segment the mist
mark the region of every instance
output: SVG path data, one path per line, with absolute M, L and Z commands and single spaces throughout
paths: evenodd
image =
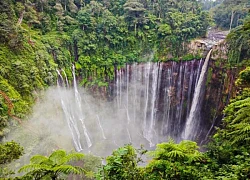
M 21 126 L 13 129 L 7 138 L 8 141 L 13 140 L 20 143 L 25 149 L 25 155 L 18 162 L 21 164 L 27 164 L 31 156 L 36 154 L 49 155 L 53 150 L 60 149 L 64 149 L 68 151 L 74 150 L 79 152 L 88 153 L 103 157 L 110 155 L 112 151 L 129 143 L 138 148 L 142 145 L 147 149 L 153 149 L 157 143 L 167 141 L 170 136 L 178 142 L 182 140 L 181 136 L 186 124 L 186 119 L 189 114 L 195 88 L 200 74 L 203 61 L 196 61 L 194 60 L 178 64 L 176 62 L 160 63 L 152 63 L 152 62 L 128 65 L 124 68 L 115 70 L 115 78 L 101 95 L 97 95 L 92 91 L 81 87 L 77 84 L 73 68 L 73 81 L 71 86 L 58 69 L 58 85 L 54 87 L 50 87 L 46 90 L 42 92 L 40 97 L 35 104 L 31 115 Z M 201 126 L 201 122 L 197 120 L 193 125 L 193 132 L 198 135 L 191 140 L 200 138 L 202 140 L 205 136 L 199 132 L 207 133 L 207 126 Z
M 142 129 L 140 125 L 140 120 L 131 122 L 127 122 L 127 112 L 125 108 L 121 108 L 117 111 L 116 99 L 108 101 L 105 99 L 94 97 L 83 88 L 78 88 L 81 104 L 81 111 L 79 108 L 74 88 L 56 87 L 51 87 L 41 93 L 42 95 L 37 101 L 33 108 L 32 113 L 22 125 L 13 129 L 6 139 L 7 141 L 14 140 L 24 147 L 25 155 L 19 159 L 17 164 L 27 164 L 32 156 L 36 154 L 49 155 L 53 151 L 57 149 L 64 149 L 68 151 L 74 150 L 85 153 L 90 153 L 99 156 L 106 156 L 111 154 L 113 150 L 126 144 L 131 143 L 138 148 L 143 143 L 146 147 L 148 143 L 142 135 Z M 72 128 L 72 124 L 68 124 L 69 118 L 74 118 L 80 136 L 78 140 L 82 149 L 77 149 L 74 140 L 76 129 Z M 78 118 L 83 118 L 87 133 L 91 142 L 91 146 L 88 146 L 82 125 Z

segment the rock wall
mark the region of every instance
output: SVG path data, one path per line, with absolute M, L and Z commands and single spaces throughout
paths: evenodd
M 205 58 L 206 55 L 211 48 L 213 49 L 212 55 L 211 58 L 214 59 L 227 59 L 228 47 L 225 40 L 226 36 L 228 33 L 228 31 L 218 31 L 220 32 L 213 31 L 209 31 L 208 34 L 207 38 L 192 40 L 188 46 L 188 52 L 194 55 L 199 55 Z

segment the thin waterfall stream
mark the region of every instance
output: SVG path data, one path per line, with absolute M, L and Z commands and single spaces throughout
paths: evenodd
M 193 140 L 196 138 L 197 134 L 197 129 L 200 129 L 200 118 L 201 104 L 203 100 L 204 90 L 205 80 L 205 75 L 207 71 L 209 63 L 210 56 L 212 51 L 212 48 L 207 55 L 199 77 L 199 79 L 195 89 L 194 96 L 192 102 L 191 109 L 185 125 L 185 129 L 183 131 L 183 139 L 186 139 Z

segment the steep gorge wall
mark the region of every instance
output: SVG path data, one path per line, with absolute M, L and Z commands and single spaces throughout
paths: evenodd
M 125 109 L 129 120 L 140 121 L 144 125 L 143 129 L 144 135 L 148 140 L 153 142 L 164 141 L 168 136 L 173 138 L 178 141 L 182 139 L 181 134 L 183 132 L 187 117 L 189 115 L 195 89 L 200 75 L 204 59 L 180 62 L 169 61 L 162 63 L 152 63 L 152 62 L 128 65 L 126 67 L 116 70 L 115 80 L 110 83 L 109 90 L 109 95 L 110 99 L 117 101 L 117 109 Z M 224 68 L 223 61 L 210 60 L 208 70 L 206 74 L 206 82 L 203 95 L 201 100 L 201 115 L 196 130 L 197 135 L 195 140 L 203 144 L 214 129 L 214 126 L 219 124 L 223 115 L 222 110 L 228 102 L 230 97 L 234 91 L 234 82 L 237 73 L 235 69 L 228 69 Z M 140 112 L 139 116 L 135 117 L 136 112 Z
M 225 60 L 229 57 L 227 57 L 228 53 L 228 46 L 225 40 L 226 37 L 229 32 L 227 31 L 223 31 L 209 30 L 206 38 L 197 39 L 193 40 L 187 45 L 188 53 L 190 53 L 194 55 L 198 55 L 203 57 L 204 59 L 206 56 L 206 55 L 211 48 L 213 49 L 212 56 L 211 54 L 211 59 L 215 59 L 219 60 L 221 59 Z

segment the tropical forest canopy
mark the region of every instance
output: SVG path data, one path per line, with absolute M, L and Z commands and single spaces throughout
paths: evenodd
M 0 110 L 1 118 L 0 131 L 3 136 L 3 128 L 9 123 L 8 119 L 12 114 L 22 119 L 30 109 L 35 97 L 33 92 L 56 83 L 56 69 L 64 69 L 70 81 L 72 79 L 71 68 L 73 62 L 77 70 L 77 75 L 82 77 L 81 85 L 90 85 L 107 86 L 107 80 L 113 78 L 114 74 L 114 66 L 121 66 L 129 62 L 133 62 L 144 59 L 139 57 L 152 53 L 154 54 L 153 61 L 165 61 L 169 58 L 174 59 L 184 55 L 187 50 L 184 44 L 194 38 L 205 36 L 206 32 L 211 20 L 206 12 L 202 11 L 200 4 L 196 1 L 139 1 L 135 0 L 121 1 L 75 1 L 71 0 L 63 1 L 50 0 L 42 1 L 16 1 L 2 0 L 0 3 L 1 14 L 0 19 L 0 39 L 1 43 L 0 50 L 0 80 L 0 88 L 11 101 L 15 108 L 8 112 L 11 105 L 5 104 L 6 98 L 1 97 L 2 106 Z
M 80 84 L 86 86 L 108 86 L 108 81 L 114 78 L 114 67 L 121 67 L 126 63 L 145 61 L 147 55 L 153 54 L 153 61 L 179 60 L 188 54 L 187 44 L 193 39 L 206 36 L 208 27 L 214 24 L 219 28 L 232 30 L 227 37 L 227 41 L 229 49 L 227 66 L 242 69 L 236 82 L 237 88 L 237 95 L 224 110 L 225 117 L 222 124 L 205 148 L 206 152 L 202 153 L 196 143 L 191 141 L 183 141 L 177 144 L 172 140 L 157 145 L 156 149 L 150 152 L 143 149 L 136 150 L 132 145 L 127 145 L 116 150 L 107 159 L 106 165 L 101 165 L 99 158 L 61 150 L 56 151 L 47 156 L 38 155 L 31 158 L 30 164 L 23 166 L 19 171 L 25 174 L 17 179 L 39 179 L 43 178 L 56 179 L 75 175 L 85 179 L 231 179 L 250 179 L 250 148 L 250 121 L 250 67 L 249 63 L 250 55 L 250 27 L 249 4 L 247 0 L 234 1 L 230 0 L 219 1 L 173 0 L 159 0 L 155 1 L 141 0 L 99 0 L 95 1 L 73 0 L 0 0 L 0 7 L 0 134 L 1 140 L 9 131 L 9 127 L 18 125 L 27 115 L 30 111 L 40 90 L 56 83 L 57 76 L 56 69 L 64 69 L 69 80 L 72 80 L 71 67 L 75 64 L 77 76 L 81 80 Z M 0 143 L 0 177 L 6 178 L 11 172 L 5 168 L 6 164 L 20 157 L 24 152 L 22 147 L 14 142 Z M 142 161 L 141 156 L 147 154 L 152 158 L 143 168 L 137 164 Z M 189 58 L 193 59 L 200 56 L 193 53 Z

